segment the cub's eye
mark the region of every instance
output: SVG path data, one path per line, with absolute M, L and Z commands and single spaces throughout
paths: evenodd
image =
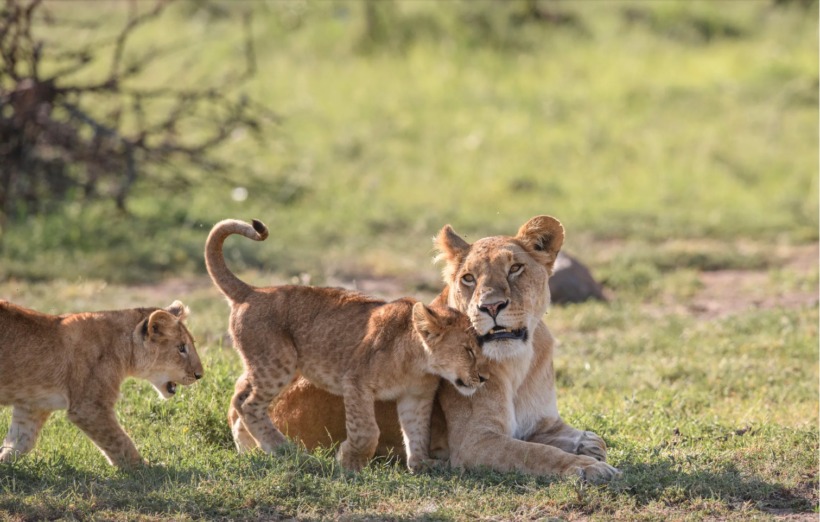
M 465 284 L 465 285 L 472 286 L 475 282 L 475 277 L 471 274 L 464 274 L 461 278 L 461 282 Z
M 518 263 L 516 263 L 511 266 L 509 270 L 509 275 L 516 275 L 520 273 L 523 269 L 525 265 Z
M 469 347 L 465 347 L 465 348 L 468 353 L 468 354 L 472 360 L 475 360 L 475 355 L 474 351 L 470 348 Z
M 187 346 L 184 344 L 182 344 L 178 346 L 178 348 L 179 352 L 184 354 L 187 353 Z

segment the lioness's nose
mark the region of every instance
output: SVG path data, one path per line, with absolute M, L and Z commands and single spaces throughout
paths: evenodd
M 203 373 L 201 372 L 195 372 L 194 375 L 197 380 L 201 379 L 203 377 Z
M 478 309 L 486 313 L 495 319 L 500 311 L 504 309 L 509 303 L 508 299 L 507 301 L 500 301 L 492 303 L 483 304 L 479 304 Z

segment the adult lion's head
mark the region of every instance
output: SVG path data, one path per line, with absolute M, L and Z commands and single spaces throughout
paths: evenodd
M 514 237 L 504 236 L 487 237 L 470 244 L 456 234 L 450 225 L 445 226 L 436 238 L 436 245 L 440 253 L 437 259 L 445 261 L 443 274 L 447 289 L 448 305 L 468 314 L 480 337 L 484 354 L 491 359 L 499 360 L 520 355 L 531 348 L 533 332 L 548 308 L 550 300 L 548 280 L 564 239 L 564 230 L 559 221 L 549 216 L 537 216 L 525 223 Z

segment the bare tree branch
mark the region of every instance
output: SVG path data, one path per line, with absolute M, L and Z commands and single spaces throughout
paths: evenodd
M 157 20 L 173 0 L 157 0 L 148 11 L 139 13 L 139 2 L 132 0 L 127 21 L 115 38 L 108 42 L 97 40 L 74 49 L 55 49 L 35 37 L 37 22 L 49 27 L 85 27 L 77 21 L 66 22 L 43 8 L 42 0 L 6 0 L 0 15 L 0 227 L 9 214 L 39 212 L 80 188 L 84 198 L 109 197 L 123 210 L 131 189 L 144 173 L 143 166 L 154 165 L 171 174 L 155 181 L 184 188 L 192 182 L 186 173 L 190 165 L 226 181 L 232 166 L 212 153 L 240 128 L 255 134 L 279 118 L 269 109 L 240 95 L 230 94 L 254 75 L 256 69 L 250 10 L 243 13 L 240 23 L 244 45 L 245 67 L 218 88 L 206 85 L 189 88 L 166 86 L 147 88 L 130 85 L 141 71 L 183 47 L 183 43 L 126 55 L 130 38 L 139 27 Z M 74 74 L 99 60 L 108 55 L 111 65 L 106 78 L 93 84 L 68 80 Z M 41 78 L 41 65 L 47 58 L 54 73 L 48 78 Z

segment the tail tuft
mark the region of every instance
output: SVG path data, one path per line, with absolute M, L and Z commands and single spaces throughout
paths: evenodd
M 268 236 L 268 229 L 265 224 L 260 221 L 256 219 L 253 219 L 252 222 L 253 229 L 259 234 L 261 240 L 265 240 Z

